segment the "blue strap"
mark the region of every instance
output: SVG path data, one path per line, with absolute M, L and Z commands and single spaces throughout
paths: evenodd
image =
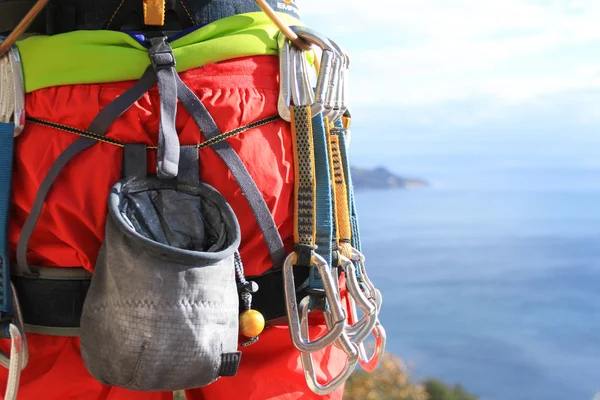
M 8 244 L 8 234 L 10 199 L 12 177 L 13 147 L 15 127 L 14 123 L 0 123 L 0 229 L 0 313 L 3 315 L 12 316 L 13 308 L 11 297 L 10 274 Z
M 321 112 L 312 118 L 314 151 L 316 183 L 316 239 L 315 243 L 318 247 L 316 252 L 328 262 L 330 267 L 332 264 L 332 252 L 333 230 L 332 223 L 333 219 L 332 196 L 330 170 L 327 139 L 323 117 Z M 323 290 L 323 284 L 320 275 L 314 266 L 311 265 L 309 275 L 309 289 L 318 290 Z

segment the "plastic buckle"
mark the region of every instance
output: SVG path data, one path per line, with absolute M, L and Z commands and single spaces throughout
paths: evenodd
M 12 322 L 8 324 L 8 335 L 11 340 L 11 347 L 10 356 L 0 351 L 0 364 L 9 370 L 4 400 L 13 400 L 17 398 L 18 389 L 21 371 L 27 366 L 29 358 L 28 348 L 24 332 L 22 316 L 15 287 L 11 282 L 12 295 L 12 299 L 14 306 L 15 313 Z
M 148 51 L 153 68 L 156 72 L 160 70 L 172 68 L 176 66 L 175 58 L 171 47 L 167 41 L 167 37 L 161 32 L 157 32 L 155 37 L 154 33 L 148 33 L 146 39 L 150 46 Z

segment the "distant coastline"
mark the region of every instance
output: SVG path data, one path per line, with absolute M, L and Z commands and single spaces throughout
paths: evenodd
M 430 186 L 429 182 L 421 179 L 402 177 L 395 174 L 383 167 L 377 167 L 373 169 L 369 169 L 356 167 L 351 167 L 351 171 L 352 181 L 355 189 L 416 189 L 428 187 Z

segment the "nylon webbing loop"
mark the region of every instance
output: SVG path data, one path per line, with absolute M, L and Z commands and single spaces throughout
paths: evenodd
M 336 131 L 329 133 L 329 149 L 331 157 L 333 199 L 335 211 L 336 231 L 338 249 L 341 254 L 348 258 L 352 258 L 352 235 L 351 220 L 349 212 L 348 190 L 342 160 L 340 145 L 340 138 Z
M 293 153 L 295 164 L 295 193 L 294 216 L 295 220 L 294 229 L 294 240 L 297 256 L 296 265 L 309 267 L 315 262 L 311 250 L 315 247 L 316 231 L 316 187 L 314 153 L 314 146 L 312 128 L 311 111 L 309 106 L 298 106 L 291 108 Z
M 157 156 L 157 169 L 156 173 L 159 178 L 170 179 L 177 177 L 180 153 L 179 148 L 179 140 L 175 126 L 175 121 L 177 110 L 177 84 L 175 66 L 175 60 L 171 46 L 167 43 L 167 39 L 164 35 L 159 37 L 150 37 L 146 40 L 150 45 L 148 52 L 150 57 L 151 63 L 157 77 L 160 102 L 160 115 Z
M 350 168 L 347 150 L 347 138 L 344 132 L 348 130 L 350 126 L 342 126 L 338 121 L 336 124 L 336 128 L 341 129 L 342 134 L 338 134 L 339 143 L 340 156 L 345 179 L 346 180 L 347 194 L 347 201 L 351 224 L 352 247 L 360 251 L 361 249 L 359 231 L 358 218 L 355 204 L 353 186 L 350 172 Z M 344 122 L 349 124 L 349 119 Z
M 321 113 L 312 118 L 313 148 L 314 156 L 316 188 L 315 192 L 316 222 L 316 236 L 315 243 L 317 247 L 316 252 L 327 261 L 329 267 L 332 268 L 332 245 L 333 229 L 332 225 L 333 219 L 330 172 L 326 129 L 325 122 Z M 311 266 L 309 277 L 309 285 L 308 290 L 312 295 L 310 307 L 315 308 L 324 309 L 326 304 L 319 304 L 323 299 L 323 282 L 317 270 Z
M 164 25 L 165 13 L 165 0 L 143 0 L 143 4 L 144 24 L 149 25 L 160 26 Z

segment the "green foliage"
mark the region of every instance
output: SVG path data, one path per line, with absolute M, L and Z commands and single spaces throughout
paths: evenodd
M 346 385 L 344 400 L 428 400 L 424 385 L 412 384 L 409 379 L 408 370 L 398 358 L 390 355 L 385 355 L 381 361 L 377 370 L 372 373 L 366 373 L 359 369 L 351 376 Z
M 174 396 L 173 399 L 176 400 L 183 400 L 187 399 L 185 397 L 184 391 L 176 391 L 178 392 L 174 392 Z
M 368 373 L 358 370 L 351 376 L 346 385 L 344 400 L 477 400 L 477 397 L 470 394 L 463 389 L 461 385 L 450 386 L 437 379 L 429 379 L 422 384 L 411 382 L 408 370 L 398 358 L 392 355 L 386 354 L 382 360 L 377 370 L 372 373 Z
M 457 384 L 452 387 L 447 385 L 441 381 L 437 379 L 430 379 L 425 382 L 425 387 L 429 397 L 429 400 L 477 400 L 477 397 L 468 393 L 464 390 L 460 384 Z

